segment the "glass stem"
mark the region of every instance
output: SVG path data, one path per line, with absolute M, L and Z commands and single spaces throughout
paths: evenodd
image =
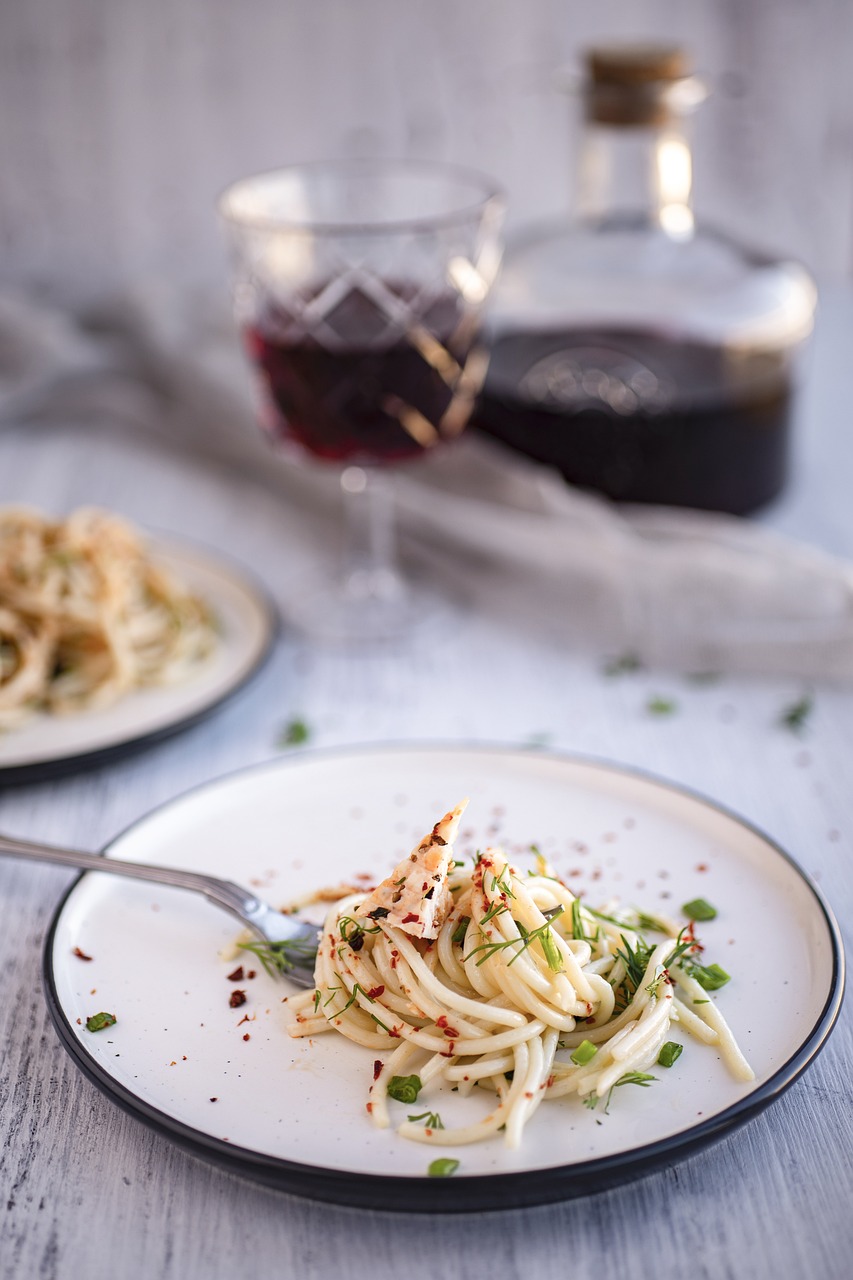
M 360 602 L 393 603 L 401 600 L 406 594 L 405 584 L 397 568 L 396 545 L 392 491 L 393 478 L 381 469 L 349 466 L 341 473 L 341 486 L 344 500 L 345 522 L 345 551 L 343 590 L 348 599 Z

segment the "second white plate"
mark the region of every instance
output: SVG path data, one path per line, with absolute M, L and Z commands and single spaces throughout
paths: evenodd
M 276 630 L 275 615 L 263 592 L 227 561 L 211 552 L 185 544 L 157 543 L 151 548 L 157 559 L 207 603 L 216 618 L 220 633 L 216 649 L 189 678 L 180 684 L 135 690 L 108 707 L 61 716 L 38 714 L 13 731 L 0 734 L 0 785 L 33 781 L 104 762 L 191 725 L 239 689 L 261 665 L 267 655 Z

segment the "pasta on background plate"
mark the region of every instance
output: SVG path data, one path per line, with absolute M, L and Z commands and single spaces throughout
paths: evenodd
M 217 633 L 205 604 L 153 560 L 140 534 L 118 515 L 92 508 L 80 508 L 63 521 L 53 521 L 30 509 L 0 508 L 0 731 L 15 728 L 38 710 L 60 714 L 109 705 L 132 689 L 148 685 L 175 683 L 186 679 L 215 646 Z

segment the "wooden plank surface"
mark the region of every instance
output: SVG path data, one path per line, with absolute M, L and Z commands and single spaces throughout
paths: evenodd
M 54 907 L 70 877 L 57 869 L 2 860 L 0 867 L 0 1275 L 5 1280 L 156 1277 L 160 1280 L 231 1280 L 235 1276 L 349 1277 L 481 1280 L 562 1280 L 567 1274 L 610 1278 L 797 1280 L 806 1274 L 836 1280 L 847 1275 L 853 1235 L 851 1150 L 853 1021 L 849 1004 L 825 1053 L 779 1102 L 709 1151 L 631 1185 L 569 1203 L 523 1211 L 501 1204 L 497 1215 L 437 1222 L 323 1206 L 266 1191 L 185 1155 L 102 1097 L 68 1060 L 48 1022 L 40 986 L 41 945 Z M 0 830 L 96 848 L 142 813 L 204 779 L 276 754 L 279 729 L 294 714 L 306 718 L 318 746 L 423 737 L 513 742 L 548 733 L 552 746 L 638 764 L 696 788 L 739 811 L 785 845 L 818 880 L 848 933 L 853 913 L 853 693 L 817 688 L 813 718 L 801 740 L 778 726 L 779 711 L 803 692 L 796 682 L 732 680 L 700 689 L 657 672 L 608 681 L 601 673 L 601 655 L 567 652 L 558 638 L 461 614 L 457 632 L 420 659 L 323 652 L 285 629 L 272 662 L 254 684 L 210 722 L 132 759 L 70 779 L 0 791 Z M 242 559 L 286 602 L 287 586 L 274 497 L 216 470 L 108 429 L 0 428 L 0 502 L 29 499 L 57 511 L 82 500 L 107 502 L 133 517 L 204 541 Z M 800 429 L 797 480 L 766 522 L 852 557 L 851 448 L 846 392 L 853 296 L 827 298 Z M 678 713 L 663 721 L 647 715 L 644 704 L 654 692 L 677 698 Z

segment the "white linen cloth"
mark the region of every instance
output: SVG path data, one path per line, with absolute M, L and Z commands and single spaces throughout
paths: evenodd
M 853 679 L 853 566 L 746 520 L 673 509 L 617 507 L 568 487 L 558 475 L 470 434 L 440 454 L 399 470 L 394 490 L 404 551 L 429 560 L 431 571 L 445 573 L 472 607 L 488 612 L 498 626 L 538 625 L 571 644 L 592 647 L 604 658 L 631 652 L 648 665 L 689 672 L 751 673 L 844 681 Z M 0 296 L 0 429 L 5 422 L 78 424 L 143 433 L 167 450 L 190 451 L 204 464 L 237 470 L 282 493 L 282 547 L 298 578 L 335 553 L 341 497 L 334 468 L 297 466 L 271 449 L 256 426 L 248 370 L 224 306 L 164 292 L 126 299 L 81 318 L 23 297 Z

